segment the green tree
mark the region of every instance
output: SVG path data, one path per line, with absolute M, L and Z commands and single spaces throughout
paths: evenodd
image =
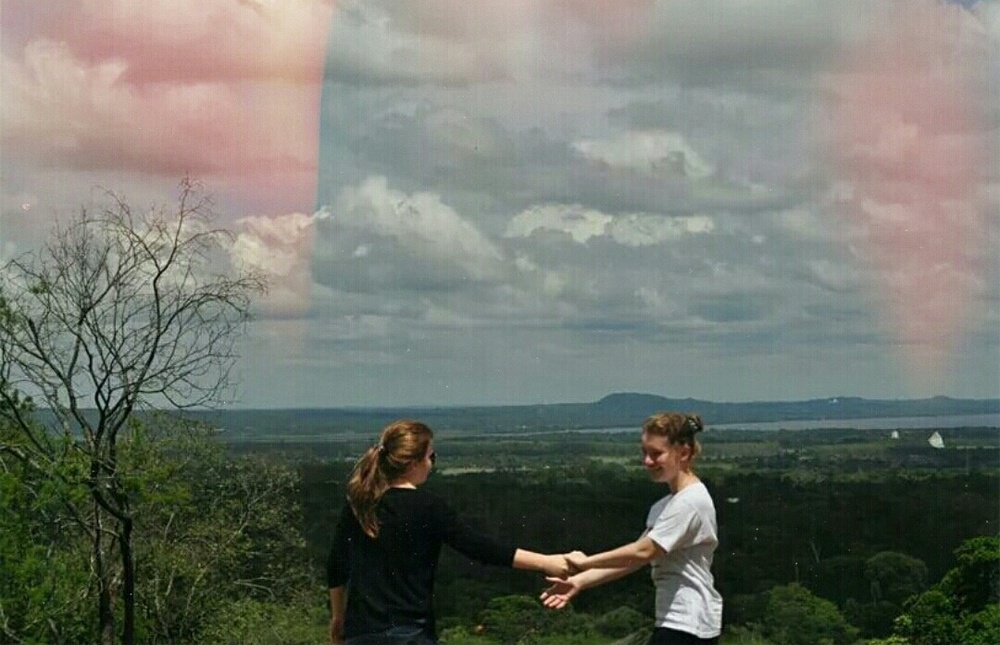
M 510 595 L 492 598 L 482 613 L 480 622 L 484 627 L 483 634 L 503 645 L 540 645 L 544 643 L 553 643 L 553 638 L 564 639 L 568 643 L 584 643 L 594 639 L 596 635 L 588 616 L 576 614 L 570 607 L 557 611 L 545 609 L 535 598 L 521 595 Z
M 5 405 L 0 409 L 14 432 L 0 444 L 0 459 L 15 459 L 44 476 L 64 478 L 61 461 L 82 456 L 86 467 L 67 483 L 86 487 L 88 502 L 74 505 L 68 514 L 90 541 L 90 557 L 97 593 L 97 619 L 102 643 L 116 641 L 116 616 L 121 613 L 121 640 L 128 645 L 135 643 L 136 565 L 133 541 L 136 520 L 134 500 L 121 474 L 120 436 L 137 411 L 145 407 L 187 407 L 214 403 L 226 396 L 230 370 L 236 358 L 235 343 L 248 318 L 251 297 L 266 287 L 258 274 L 219 268 L 229 234 L 211 226 L 211 203 L 189 179 L 182 182 L 177 209 L 136 213 L 122 197 L 110 193 L 111 205 L 95 216 L 86 210 L 64 227 L 56 227 L 45 248 L 6 263 L 0 274 L 0 398 Z M 54 427 L 40 426 L 19 411 L 18 391 L 34 394 L 54 417 Z
M 772 588 L 767 594 L 768 600 L 762 627 L 762 631 L 765 637 L 774 642 L 786 645 L 846 645 L 854 642 L 858 634 L 857 629 L 850 625 L 832 602 L 816 596 L 800 584 L 793 583 Z
M 122 478 L 134 497 L 137 516 L 142 518 L 135 537 L 137 559 L 143 563 L 143 576 L 138 585 L 139 634 L 145 643 L 215 642 L 212 634 L 221 633 L 230 614 L 242 616 L 241 622 L 230 624 L 230 637 L 242 642 L 264 637 L 265 632 L 251 627 L 258 620 L 279 626 L 293 607 L 303 616 L 307 608 L 301 595 L 316 588 L 314 577 L 307 563 L 298 488 L 299 475 L 283 462 L 255 455 L 229 457 L 213 429 L 159 414 L 145 423 L 134 423 L 124 436 Z M 244 637 L 236 638 L 238 625 L 246 626 Z M 325 616 L 325 601 L 318 604 Z
M 60 530 L 63 523 L 59 496 L 41 482 L 31 480 L 30 474 L 15 466 L 10 470 L 0 472 L 0 524 L 3 528 L 0 532 L 0 642 L 35 643 L 74 643 L 91 642 L 94 636 L 91 606 L 87 603 L 86 593 L 90 573 L 84 544 L 80 543 L 76 532 L 64 533 Z
M 69 455 L 66 460 L 54 465 L 60 467 L 47 476 L 19 461 L 4 461 L 0 455 L 0 526 L 4 527 L 0 533 L 0 642 L 35 643 L 76 643 L 94 641 L 92 614 L 86 596 L 90 571 L 86 552 L 77 532 L 65 530 L 68 523 L 65 506 L 69 500 L 86 498 L 86 491 L 70 484 L 72 468 L 80 466 L 80 460 Z M 30 416 L 34 410 L 31 401 L 9 392 L 0 400 L 0 446 L 18 447 L 25 439 L 8 419 L 12 415 Z M 0 389 L 7 385 L 0 381 Z
M 923 561 L 905 554 L 891 551 L 883 551 L 869 558 L 864 564 L 864 575 L 870 586 L 872 602 L 887 601 L 898 605 L 911 596 L 921 592 L 927 587 L 927 568 Z
M 891 551 L 883 551 L 866 560 L 864 567 L 864 575 L 869 584 L 871 602 L 863 604 L 850 600 L 845 606 L 845 612 L 853 623 L 861 628 L 865 635 L 883 637 L 892 633 L 894 621 L 901 613 L 904 600 L 927 589 L 927 568 L 923 561 L 905 554 Z
M 993 603 L 979 611 L 966 615 L 959 626 L 959 634 L 960 642 L 966 645 L 996 645 L 1000 640 L 1000 605 Z
M 650 617 L 630 607 L 623 606 L 606 613 L 597 618 L 594 624 L 596 631 L 603 635 L 615 638 L 622 638 L 639 631 L 649 629 L 653 622 Z
M 951 596 L 959 613 L 975 613 L 989 605 L 1000 602 L 1000 536 L 984 537 L 967 539 L 955 551 L 957 566 L 945 574 L 938 586 L 947 594 Z
M 203 628 L 196 642 L 216 644 L 253 645 L 313 645 L 326 642 L 329 622 L 327 602 L 315 602 L 317 597 L 321 601 L 326 600 L 321 593 L 312 598 L 299 596 L 288 603 L 269 602 L 250 598 L 243 598 L 222 603 L 220 610 Z
M 896 619 L 894 634 L 915 645 L 940 645 L 959 643 L 975 645 L 1000 642 L 1000 612 L 997 607 L 1000 602 L 1000 537 L 975 537 L 966 541 L 955 550 L 957 564 L 943 576 L 942 580 L 923 593 L 912 597 L 904 604 L 904 613 Z

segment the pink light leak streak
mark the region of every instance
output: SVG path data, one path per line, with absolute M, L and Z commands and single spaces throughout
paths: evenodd
M 4 33 L 4 156 L 34 161 L 46 169 L 142 176 L 175 182 L 185 173 L 203 181 L 229 211 L 255 213 L 312 212 L 316 194 L 320 100 L 325 48 L 335 0 L 75 0 L 71 3 L 47 3 L 30 0 L 5 0 L 2 25 Z
M 968 319 L 977 282 L 984 279 L 982 232 L 988 223 L 977 193 L 981 167 L 989 162 L 976 112 L 978 96 L 969 79 L 976 74 L 975 62 L 962 57 L 963 17 L 959 8 L 938 3 L 896 3 L 892 12 L 873 25 L 868 38 L 847 57 L 843 84 L 838 89 L 839 101 L 833 109 L 835 136 L 832 151 L 837 174 L 848 196 L 839 204 L 851 227 L 850 237 L 867 256 L 886 308 L 884 322 L 897 339 L 916 385 L 940 386 L 951 355 Z

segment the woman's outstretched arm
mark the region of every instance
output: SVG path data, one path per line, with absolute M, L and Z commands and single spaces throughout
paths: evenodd
M 566 578 L 570 573 L 570 567 L 568 559 L 569 554 L 558 554 L 546 555 L 518 548 L 515 552 L 512 564 L 513 568 L 541 571 L 547 575 L 556 578 Z M 571 555 L 582 558 L 586 555 L 578 551 Z
M 619 579 L 639 569 L 643 565 L 636 565 L 627 567 L 591 569 L 576 574 L 566 579 L 561 579 L 557 577 L 547 577 L 546 580 L 552 584 L 539 595 L 543 605 L 551 609 L 561 609 L 568 605 L 570 601 L 584 590 Z
M 576 572 L 594 569 L 638 568 L 661 556 L 664 552 L 662 548 L 648 536 L 643 536 L 637 540 L 612 550 L 588 556 L 581 557 L 576 553 L 566 554 L 572 571 Z

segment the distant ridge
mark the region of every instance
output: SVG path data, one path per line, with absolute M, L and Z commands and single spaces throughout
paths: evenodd
M 766 401 L 731 403 L 721 403 L 688 398 L 676 399 L 641 393 L 614 393 L 603 398 L 595 405 L 627 412 L 653 411 L 666 409 L 697 412 L 710 424 L 767 422 L 801 420 L 836 420 L 870 418 L 967 415 L 1000 413 L 1000 399 L 958 399 L 942 396 L 923 399 L 905 399 L 891 400 L 854 397 L 836 397 L 784 402 Z

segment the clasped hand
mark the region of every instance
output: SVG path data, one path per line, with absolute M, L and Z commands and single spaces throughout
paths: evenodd
M 565 555 L 570 575 L 575 574 L 584 570 L 584 562 L 587 557 L 587 554 L 581 551 L 577 550 L 566 554 Z
M 573 551 L 573 552 L 548 556 L 548 562 L 544 569 L 544 573 L 549 577 L 561 579 L 566 579 L 571 575 L 580 571 L 579 564 L 587 555 L 580 551 Z
M 574 597 L 582 591 L 582 587 L 575 575 L 583 570 L 583 563 L 587 556 L 583 551 L 573 551 L 565 554 L 551 556 L 555 563 L 551 570 L 546 571 L 546 580 L 552 585 L 542 592 L 540 599 L 545 607 L 552 609 L 560 609 L 566 607 Z

